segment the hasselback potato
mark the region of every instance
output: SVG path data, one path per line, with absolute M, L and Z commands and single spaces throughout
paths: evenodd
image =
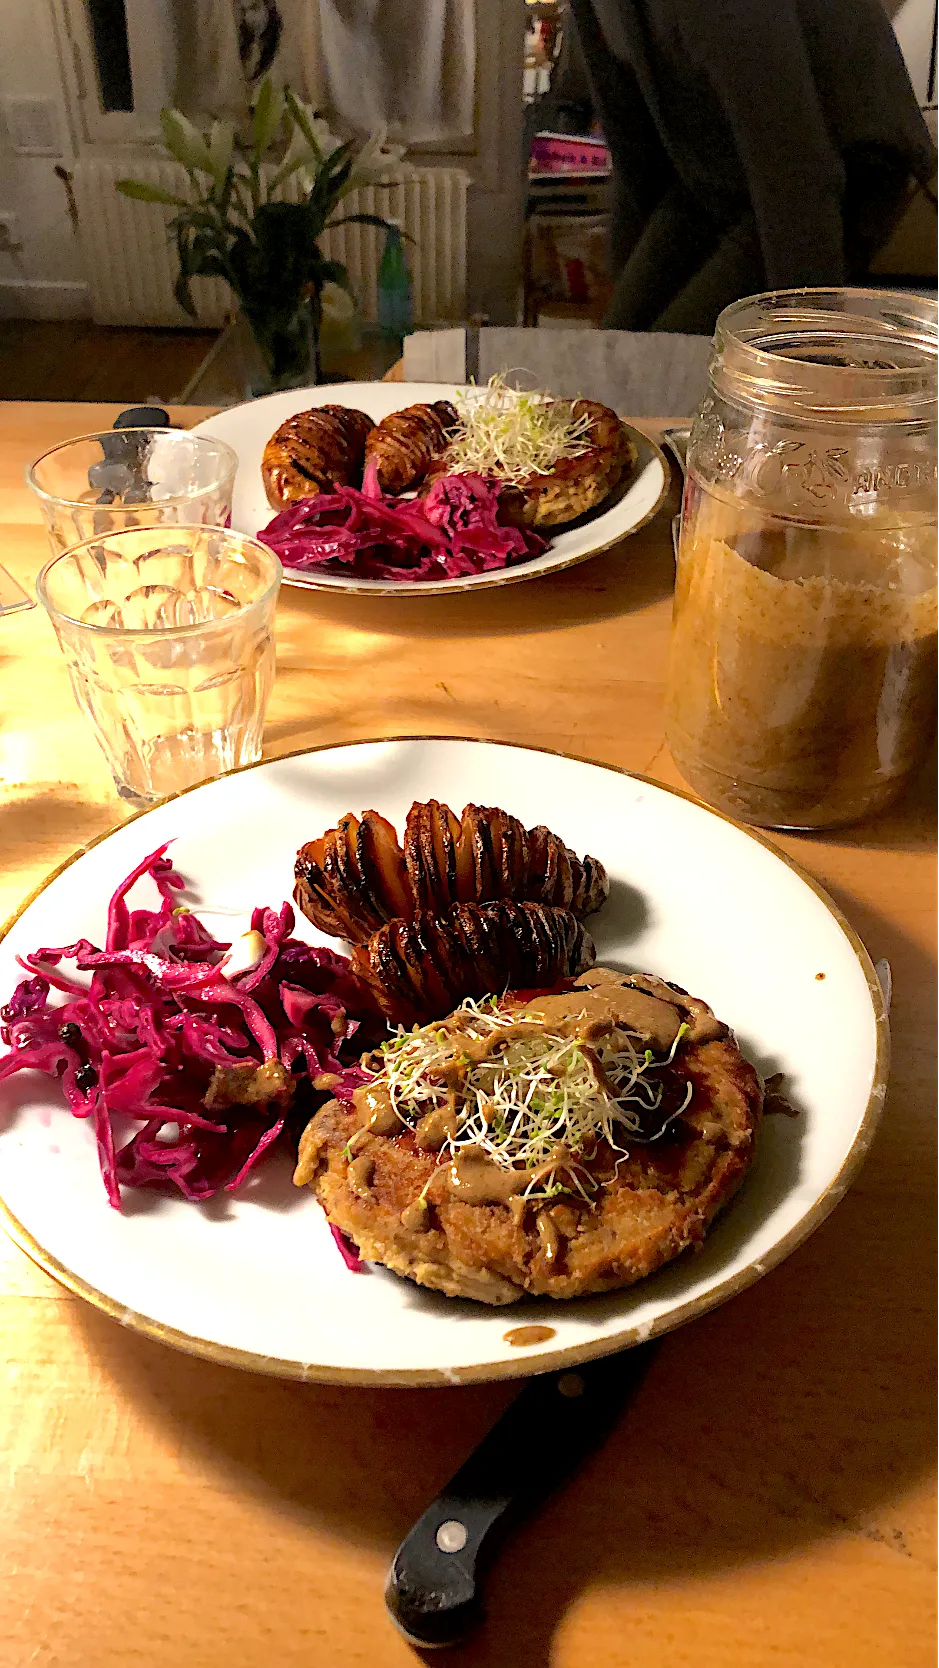
M 297 856 L 295 899 L 303 913 L 319 930 L 355 942 L 363 941 L 391 920 L 410 921 L 418 910 L 442 914 L 455 904 L 484 903 L 498 899 L 536 903 L 584 916 L 599 908 L 610 892 L 604 865 L 589 855 L 581 859 L 544 825 L 527 831 L 518 819 L 498 808 L 467 804 L 460 819 L 445 805 L 434 800 L 414 803 L 407 817 L 402 850 L 392 825 L 372 809 L 359 818 L 348 812 L 335 828 L 302 847 Z
M 374 427 L 372 419 L 357 409 L 336 405 L 325 405 L 300 412 L 285 420 L 268 440 L 262 456 L 262 478 L 269 504 L 275 511 L 321 492 L 330 492 L 335 484 L 357 484 L 361 481 L 367 437 Z
M 421 483 L 430 468 L 443 454 L 450 434 L 458 421 L 456 409 L 447 400 L 432 403 L 420 403 L 389 414 L 370 431 L 365 450 L 366 464 L 375 463 L 378 483 L 384 492 L 398 494 Z
M 365 981 L 389 1022 L 407 1026 L 445 1016 L 466 998 L 513 989 L 546 988 L 578 975 L 592 965 L 597 952 L 589 933 L 569 910 L 532 903 L 501 900 L 482 905 L 456 904 L 440 916 L 420 909 L 410 921 L 395 918 L 352 949 L 352 969 Z

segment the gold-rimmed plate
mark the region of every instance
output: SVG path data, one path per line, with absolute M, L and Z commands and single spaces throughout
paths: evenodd
M 74 1291 L 135 1329 L 212 1359 L 284 1376 L 350 1383 L 433 1385 L 520 1376 L 598 1356 L 665 1332 L 743 1290 L 790 1253 L 837 1204 L 868 1147 L 884 1100 L 889 1042 L 884 1002 L 876 975 L 860 941 L 821 890 L 759 836 L 644 778 L 556 754 L 481 741 L 421 738 L 363 743 L 308 752 L 241 771 L 168 801 L 115 830 L 60 869 L 9 925 L 0 944 L 0 997 L 21 976 L 15 957 L 41 945 L 100 937 L 112 888 L 148 850 L 172 838 L 174 861 L 192 884 L 192 902 L 230 936 L 248 922 L 253 906 L 290 896 L 294 850 L 346 812 L 375 806 L 400 826 L 413 798 L 502 804 L 529 825 L 546 822 L 574 848 L 601 857 L 613 879 L 610 902 L 591 923 L 602 962 L 662 974 L 710 1002 L 763 1073 L 782 1071 L 799 1116 L 766 1119 L 753 1169 L 697 1256 L 686 1256 L 628 1291 L 570 1303 L 530 1299 L 500 1310 L 446 1298 L 378 1269 L 358 1275 L 344 1267 L 312 1195 L 292 1187 L 288 1156 L 274 1157 L 243 1191 L 200 1206 L 150 1193 L 129 1193 L 123 1214 L 108 1207 L 98 1169 L 93 1130 L 68 1115 L 53 1083 L 26 1072 L 0 1088 L 0 1201 L 8 1231 L 37 1262 Z M 519 1350 L 504 1335 L 532 1324 L 550 1329 L 543 1341 Z M 301 920 L 297 931 L 316 941 L 318 935 Z
M 618 544 L 648 522 L 662 504 L 668 488 L 670 470 L 659 447 L 638 430 L 625 424 L 638 454 L 633 471 L 604 507 L 552 535 L 548 550 L 529 561 L 499 570 L 444 580 L 400 581 L 370 580 L 353 575 L 298 571 L 285 566 L 284 583 L 302 587 L 378 596 L 450 594 L 496 587 L 542 576 L 578 564 Z M 374 382 L 322 386 L 273 395 L 231 408 L 197 425 L 194 431 L 228 442 L 240 459 L 233 497 L 232 527 L 253 536 L 273 518 L 261 480 L 261 461 L 265 445 L 278 426 L 294 413 L 325 404 L 338 404 L 362 410 L 376 421 L 411 404 L 455 398 L 462 390 L 453 385 Z

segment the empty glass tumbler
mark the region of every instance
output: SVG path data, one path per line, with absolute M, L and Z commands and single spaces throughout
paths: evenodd
M 219 527 L 129 528 L 85 542 L 50 560 L 39 575 L 36 590 L 55 627 L 78 705 L 91 722 L 122 797 L 139 806 L 260 758 L 263 720 L 274 677 L 273 620 L 283 570 L 274 553 L 252 539 Z
M 58 445 L 40 457 L 27 471 L 27 480 L 38 498 L 53 550 L 62 552 L 92 537 L 107 535 L 123 528 L 175 524 L 226 525 L 230 515 L 237 456 L 226 443 L 180 430 L 164 428 L 129 428 L 76 438 Z

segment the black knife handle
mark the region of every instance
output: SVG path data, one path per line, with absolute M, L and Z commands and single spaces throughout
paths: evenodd
M 483 1615 L 478 1579 L 503 1538 L 520 1517 L 551 1492 L 605 1436 L 642 1379 L 658 1346 L 651 1342 L 610 1357 L 532 1378 L 399 1545 L 391 1567 L 384 1597 L 393 1620 L 411 1642 L 423 1648 L 455 1644 L 475 1627 Z
M 119 414 L 112 425 L 113 429 L 171 427 L 173 426 L 169 413 L 161 407 L 154 404 L 127 408 Z

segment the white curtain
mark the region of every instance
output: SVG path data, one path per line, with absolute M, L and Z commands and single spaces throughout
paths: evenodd
M 384 124 L 392 137 L 407 142 L 450 142 L 471 136 L 474 129 L 476 38 L 474 0 L 275 0 L 283 29 L 271 72 L 277 82 L 289 85 L 329 116 L 362 133 Z M 174 103 L 195 119 L 212 114 L 239 117 L 247 111 L 250 89 L 240 58 L 235 0 L 125 0 L 136 106 L 145 115 L 155 114 L 163 104 Z
M 474 0 L 317 0 L 277 0 L 285 28 L 276 67 L 283 79 L 292 80 L 300 69 L 309 99 L 360 132 L 385 124 L 392 137 L 409 142 L 442 142 L 473 135 L 474 125 L 476 37 Z
M 125 0 L 135 112 L 145 119 L 155 119 L 163 105 L 175 105 L 193 119 L 204 119 L 210 115 L 240 119 L 248 113 L 250 89 L 240 61 L 235 0 Z

